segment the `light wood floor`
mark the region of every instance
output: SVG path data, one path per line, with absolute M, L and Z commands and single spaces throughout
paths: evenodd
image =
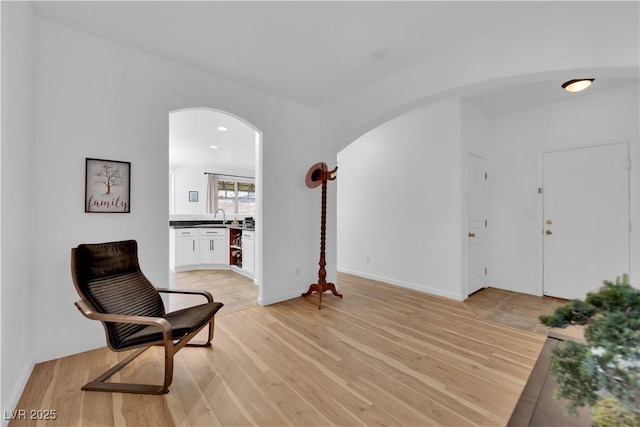
M 251 279 L 230 270 L 197 270 L 170 274 L 170 287 L 175 288 L 208 290 L 213 295 L 216 301 L 221 301 L 226 305 L 218 312 L 217 317 L 247 308 L 257 306 L 258 288 Z M 172 311 L 203 302 L 201 297 L 182 295 L 171 295 L 169 302 L 169 310 Z
M 44 422 L 14 420 L 10 425 L 85 426 L 213 426 L 217 425 L 294 426 L 360 425 L 425 426 L 506 426 L 545 341 L 545 336 L 483 320 L 465 304 L 340 273 L 338 283 L 343 300 L 327 294 L 321 311 L 316 308 L 316 295 L 263 307 L 251 303 L 225 306 L 216 318 L 216 334 L 212 348 L 185 348 L 176 355 L 173 383 L 169 395 L 148 396 L 79 391 L 80 387 L 127 354 L 113 353 L 104 348 L 36 365 L 17 409 L 34 410 L 56 410 L 57 420 Z M 120 372 L 114 380 L 161 382 L 162 370 L 161 349 L 153 348 Z M 203 277 L 190 279 L 190 285 L 204 285 Z M 171 278 L 177 286 L 187 286 L 175 275 Z M 213 296 L 226 303 L 221 292 Z M 174 301 L 179 306 L 187 301 Z

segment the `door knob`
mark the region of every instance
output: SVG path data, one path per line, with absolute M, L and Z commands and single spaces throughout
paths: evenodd
M 469 232 L 468 235 L 468 237 L 473 238 L 471 237 L 476 237 L 476 234 L 473 232 Z
M 552 230 L 547 230 L 546 229 L 545 234 L 550 235 L 554 234 L 553 233 Z

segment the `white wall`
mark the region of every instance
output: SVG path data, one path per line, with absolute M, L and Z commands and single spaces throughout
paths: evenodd
M 461 129 L 460 127 L 462 148 L 464 159 L 466 161 L 466 154 L 471 153 L 486 159 L 489 154 L 489 124 L 488 119 L 485 115 L 469 104 L 463 100 L 461 102 Z
M 459 99 L 450 99 L 400 116 L 367 133 L 339 153 L 339 168 L 337 208 L 339 270 L 459 300 L 466 296 L 463 281 L 462 210 L 463 184 L 461 132 L 461 105 Z
M 176 214 L 206 214 L 207 193 L 207 178 L 204 174 L 205 168 L 199 165 L 186 165 L 174 168 L 171 171 L 174 177 L 174 202 Z M 189 191 L 198 191 L 198 202 L 191 202 L 189 199 Z
M 542 221 L 540 209 L 541 196 L 536 192 L 539 185 L 537 157 L 542 150 L 624 141 L 629 141 L 637 147 L 638 135 L 640 127 L 639 86 L 628 86 L 613 90 L 580 96 L 573 100 L 540 106 L 499 116 L 491 120 L 491 139 L 489 153 L 490 196 L 489 201 L 491 243 L 489 256 L 491 263 L 491 286 L 527 293 L 541 295 L 541 250 L 539 240 Z M 640 166 L 635 164 L 633 188 L 638 189 L 637 170 Z M 638 236 L 636 232 L 633 237 L 633 249 L 637 256 Z M 639 277 L 635 271 L 631 276 Z
M 307 166 L 317 160 L 318 116 L 317 111 L 202 72 L 43 20 L 36 19 L 36 108 L 35 149 L 29 169 L 35 176 L 29 208 L 34 212 L 30 228 L 34 244 L 30 256 L 34 277 L 31 285 L 39 315 L 33 324 L 36 361 L 41 361 L 104 345 L 103 331 L 100 325 L 80 317 L 72 302 L 77 299 L 69 274 L 69 250 L 80 243 L 133 238 L 139 240 L 141 266 L 149 278 L 160 286 L 168 285 L 168 116 L 170 111 L 196 106 L 220 109 L 242 117 L 263 131 L 263 161 L 262 170 L 263 224 L 259 224 L 264 241 L 260 302 L 266 304 L 297 296 L 313 281 L 316 254 L 307 244 L 316 222 L 308 211 L 316 199 L 303 185 Z M 85 214 L 83 209 L 85 157 L 125 160 L 132 163 L 131 214 Z M 283 257 L 293 246 L 295 255 Z
M 338 182 L 338 269 L 343 271 L 460 300 L 467 298 L 467 239 L 465 233 L 468 221 L 468 153 L 488 158 L 488 124 L 485 116 L 467 103 L 453 98 L 402 115 L 367 133 L 339 153 L 340 175 Z M 395 202 L 388 202 L 390 194 L 396 194 Z
M 33 365 L 35 319 L 39 315 L 33 308 L 34 289 L 33 284 L 35 262 L 29 231 L 33 217 L 34 200 L 29 190 L 35 177 L 41 185 L 46 186 L 47 178 L 32 170 L 31 157 L 33 152 L 32 111 L 33 89 L 33 30 L 34 24 L 30 4 L 19 2 L 2 2 L 0 6 L 2 13 L 2 71 L 2 117 L 0 181 L 2 186 L 0 207 L 1 265 L 0 283 L 2 295 L 0 312 L 1 336 L 2 340 L 0 405 L 1 409 L 11 409 L 15 407 Z

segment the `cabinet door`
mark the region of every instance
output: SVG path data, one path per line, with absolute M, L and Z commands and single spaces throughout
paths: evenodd
M 201 236 L 200 239 L 200 257 L 199 255 L 200 264 L 226 264 L 226 253 L 225 236 L 214 236 Z
M 198 247 L 197 242 L 195 237 L 189 236 L 183 237 L 176 237 L 175 262 L 175 266 L 178 267 L 183 266 L 194 265 L 198 264 Z
M 245 231 L 243 235 L 242 247 L 243 255 L 243 269 L 250 273 L 254 273 L 255 257 L 255 252 L 254 237 L 253 232 L 249 232 Z

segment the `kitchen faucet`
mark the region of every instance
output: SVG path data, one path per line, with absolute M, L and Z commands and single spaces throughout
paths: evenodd
M 217 218 L 217 215 L 218 211 L 222 211 L 223 215 L 223 225 L 227 224 L 226 223 L 226 214 L 224 210 L 225 209 L 219 208 L 217 209 L 216 209 L 214 213 L 214 217 Z

